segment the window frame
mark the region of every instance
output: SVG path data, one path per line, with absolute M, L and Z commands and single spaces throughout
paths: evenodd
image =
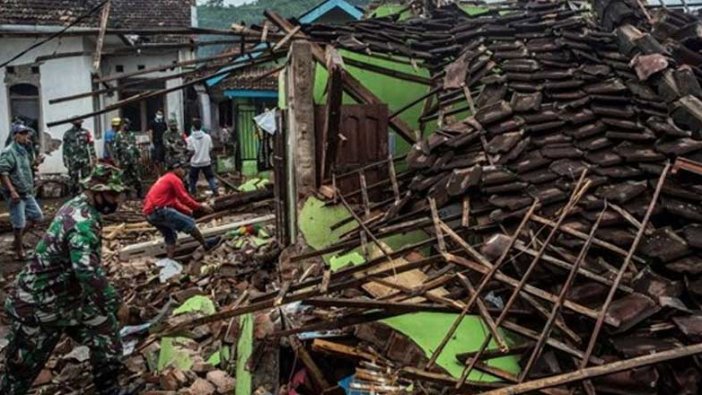
M 43 109 L 41 96 L 41 89 L 40 84 L 21 78 L 13 78 L 5 81 L 7 102 L 7 109 L 10 124 L 18 114 L 14 114 L 13 109 L 13 104 L 17 101 L 35 101 L 37 108 L 38 116 L 36 120 L 37 124 L 35 129 L 38 134 L 40 145 L 43 149 L 42 139 L 41 138 L 43 131 Z M 36 95 L 25 95 L 12 92 L 12 87 L 16 87 L 20 85 L 28 85 L 36 89 Z M 14 76 L 18 75 L 17 72 Z

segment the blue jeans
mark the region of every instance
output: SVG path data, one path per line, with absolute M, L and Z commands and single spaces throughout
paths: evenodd
M 165 243 L 167 245 L 175 245 L 177 238 L 177 232 L 192 234 L 197 226 L 195 220 L 191 217 L 171 208 L 158 208 L 147 217 L 147 221 L 161 232 L 164 237 Z
M 18 230 L 26 227 L 27 223 L 27 219 L 34 222 L 38 222 L 43 219 L 43 215 L 42 211 L 34 197 L 31 195 L 25 195 L 17 202 L 13 202 L 8 193 L 4 193 L 9 209 L 10 221 L 14 229 Z
M 200 172 L 204 174 L 208 182 L 210 188 L 214 194 L 217 194 L 217 181 L 211 165 L 207 166 L 201 167 L 190 167 L 189 174 L 189 187 L 191 195 L 195 195 L 197 191 L 196 187 Z

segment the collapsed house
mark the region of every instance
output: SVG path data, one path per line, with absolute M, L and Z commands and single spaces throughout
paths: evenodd
M 274 221 L 275 246 L 256 257 L 231 250 L 247 230 L 238 231 L 214 258 L 184 252 L 190 259 L 187 276 L 176 274 L 163 285 L 130 291 L 131 300 L 152 302 L 134 310 L 133 319 L 148 320 L 151 334 L 138 337 L 128 363 L 132 375 L 146 377 L 148 390 L 223 392 L 236 386 L 236 393 L 406 393 L 516 394 L 520 393 L 695 394 L 700 392 L 701 284 L 702 119 L 699 18 L 692 14 L 629 0 L 596 2 L 538 1 L 492 3 L 404 4 L 386 15 L 341 25 L 298 25 L 268 11 L 278 42 L 257 58 L 234 66 L 236 72 L 288 55 L 281 79 L 285 104 L 275 137 L 275 199 L 260 211 L 277 214 L 250 220 L 254 223 Z M 129 271 L 111 270 L 123 284 L 143 283 L 155 268 L 133 258 L 158 244 L 147 240 L 143 246 L 120 246 Z M 364 84 L 370 73 L 392 79 L 393 85 Z M 421 95 L 409 97 L 409 83 L 426 87 Z M 382 97 L 400 92 L 403 103 L 388 103 Z M 219 379 L 226 369 L 237 383 Z M 188 300 L 199 295 L 211 296 L 210 302 Z
M 586 4 L 566 2 L 493 3 L 468 15 L 458 4 L 435 8 L 428 18 L 380 18 L 334 27 L 319 25 L 302 28 L 314 40 L 325 40 L 340 49 L 377 56 L 403 56 L 428 69 L 433 89 L 391 113 L 388 124 L 409 141 L 412 137 L 399 115 L 411 105 L 424 102 L 418 125 L 437 121 L 436 131 L 413 145 L 406 158 L 408 169 L 373 187 L 386 190 L 387 201 L 370 202 L 362 179 L 360 192 L 340 191 L 337 176 L 329 177 L 330 198 L 354 210 L 346 200 L 360 194 L 361 207 L 351 215 L 362 225 L 345 233 L 345 239 L 318 253 L 375 248 L 365 265 L 341 269 L 322 278 L 321 289 L 307 288 L 306 304 L 329 308 L 336 318 L 324 328 L 338 327 L 340 320 L 355 325 L 361 320 L 413 311 L 418 325 L 432 326 L 419 316 L 433 308 L 454 309 L 458 315 L 434 343 L 399 348 L 378 329 L 356 329 L 356 336 L 380 350 L 384 360 L 324 339 L 313 342 L 314 349 L 374 363 L 374 375 L 362 363 L 357 371 L 358 385 L 397 386 L 404 377 L 462 393 L 522 393 L 539 390 L 558 394 L 566 386 L 591 393 L 697 393 L 700 372 L 684 361 L 650 365 L 696 354 L 697 303 L 696 278 L 700 261 L 693 234 L 698 227 L 700 124 L 697 17 L 680 12 L 661 9 L 653 15 L 637 2 L 595 2 L 593 15 Z M 468 312 L 482 317 L 483 329 L 467 337 L 481 338 L 473 348 L 450 356 L 461 365 L 457 371 L 442 359 L 461 331 Z M 334 117 L 334 87 L 365 103 L 374 102 L 347 74 L 335 81 L 331 76 L 327 85 L 327 117 Z M 416 228 L 429 228 L 430 239 L 396 249 L 387 247 L 381 238 Z M 372 298 L 365 304 L 355 298 L 329 298 L 326 292 L 361 285 Z M 345 130 L 326 121 L 320 144 L 332 153 Z M 434 252 L 409 258 L 420 246 L 433 246 Z M 334 56 L 327 50 L 327 68 L 332 76 Z M 395 70 L 367 69 L 409 79 Z M 290 258 L 296 262 L 315 254 L 307 253 Z M 310 52 L 319 61 L 319 49 L 313 44 Z M 387 160 L 378 166 L 394 166 Z

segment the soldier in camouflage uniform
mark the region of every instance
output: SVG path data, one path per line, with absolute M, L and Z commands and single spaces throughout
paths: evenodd
M 182 134 L 179 130 L 177 121 L 175 119 L 171 119 L 168 124 L 169 128 L 165 132 L 163 136 L 163 140 L 165 151 L 165 157 L 168 163 L 176 163 L 187 162 L 189 158 L 188 157 L 187 147 L 185 141 L 182 136 Z
M 70 185 L 70 192 L 72 196 L 77 195 L 80 191 L 79 181 L 89 176 L 90 171 L 96 160 L 96 154 L 93 139 L 91 133 L 87 130 L 82 128 L 82 120 L 77 120 L 73 122 L 73 127 L 64 133 L 63 140 L 63 161 L 68 170 Z
M 137 143 L 135 134 L 129 128 L 129 121 L 125 118 L 121 129 L 115 137 L 113 144 L 113 158 L 124 173 L 123 177 L 125 184 L 133 188 L 136 192 L 138 198 L 142 198 L 142 189 L 140 177 L 138 169 L 139 169 L 140 152 Z
M 120 306 L 120 297 L 108 280 L 101 264 L 101 214 L 113 213 L 119 205 L 121 193 L 125 190 L 119 169 L 102 163 L 96 166 L 89 178 L 82 180 L 84 192 L 66 203 L 61 207 L 36 248 L 35 257 L 18 275 L 16 284 L 6 299 L 5 307 L 12 321 L 9 344 L 6 350 L 5 371 L 0 382 L 0 395 L 23 395 L 27 392 L 64 333 L 89 348 L 95 386 L 100 395 L 114 395 L 128 393 L 119 388 L 118 377 L 121 367 L 122 348 L 119 333 L 118 310 Z

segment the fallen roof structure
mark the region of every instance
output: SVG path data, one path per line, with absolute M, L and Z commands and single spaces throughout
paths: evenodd
M 286 197 L 309 249 L 290 248 L 280 256 L 279 280 L 263 294 L 239 293 L 216 313 L 170 323 L 151 334 L 140 350 L 163 337 L 176 336 L 204 326 L 221 328 L 220 322 L 256 312 L 276 312 L 279 326 L 261 337 L 287 343 L 304 366 L 312 393 L 339 393 L 337 371 L 315 359 L 315 352 L 352 363 L 355 370 L 349 389 L 380 393 L 518 394 L 536 391 L 549 394 L 584 393 L 699 393 L 702 331 L 702 231 L 702 181 L 702 125 L 699 18 L 676 10 L 654 9 L 634 0 L 585 2 L 568 1 L 512 1 L 487 4 L 442 3 L 422 10 L 415 1 L 395 15 L 336 26 L 318 25 L 297 26 L 272 12 L 266 14 L 283 38 L 264 55 L 276 59 L 293 42 L 286 79 L 307 84 L 285 88 L 308 95 L 302 108 L 291 94 L 287 118 L 312 117 L 312 58 L 329 73 L 321 158 L 308 149 L 306 161 L 322 161 L 319 191 L 326 203 L 309 196 L 299 202 L 297 190 Z M 359 103 L 382 104 L 372 86 L 365 86 L 346 67 L 340 49 L 403 63 L 428 70 L 426 93 L 389 113 L 389 126 L 413 145 L 398 173 L 392 158 L 340 174 L 334 164 L 344 139 L 337 120 L 344 92 Z M 279 159 L 276 183 L 296 185 L 295 172 L 304 166 L 291 159 Z M 399 115 L 416 103 L 425 103 L 418 122 L 429 134 L 413 128 Z M 362 66 L 354 66 L 396 78 L 399 90 L 404 80 L 419 78 L 383 66 Z M 394 243 L 392 238 L 419 229 L 430 235 L 418 241 Z M 364 173 L 379 167 L 389 176 L 368 186 Z M 359 177 L 359 190 L 342 191 L 338 184 L 344 177 Z M 265 348 L 248 349 L 246 366 L 266 354 Z M 277 214 L 285 211 L 284 191 L 276 184 Z M 292 178 L 278 177 L 285 162 Z M 318 217 L 307 216 L 307 206 L 316 206 Z M 423 17 L 406 17 L 408 12 L 421 9 Z M 379 191 L 380 199 L 371 200 L 369 190 Z M 256 65 L 254 59 L 240 66 L 240 70 Z M 299 137 L 291 127 L 286 138 Z
M 427 311 L 437 306 L 398 306 L 390 303 L 417 295 L 461 313 L 420 368 L 394 365 L 389 371 L 464 393 L 480 393 L 481 384 L 469 379 L 471 373 L 480 370 L 505 380 L 489 393 L 507 394 L 541 390 L 551 393 L 583 390 L 588 393 L 657 393 L 659 388 L 690 393 L 697 392 L 697 369 L 676 370 L 660 363 L 692 355 L 697 341 L 692 323 L 699 319 L 695 280 L 700 259 L 693 234 L 701 218 L 696 208 L 701 197 L 699 179 L 669 172 L 675 159 L 701 160 L 699 70 L 695 60 L 698 18 L 662 8 L 653 19 L 638 2 L 596 2 L 600 23 L 581 2 L 506 2 L 487 5 L 471 16 L 456 4 L 435 8 L 427 18 L 365 20 L 341 26 L 306 25 L 303 30 L 312 40 L 372 56 L 401 56 L 418 61 L 431 72 L 431 90 L 417 100 L 427 103 L 420 122 L 438 121 L 437 131 L 415 144 L 407 157 L 407 177 L 375 186 L 381 188 L 397 183 L 394 200 L 369 207 L 364 187 L 362 208 L 355 211 L 332 184 L 332 197 L 346 207 L 360 226 L 346 233 L 339 244 L 291 258 L 295 261 L 359 246 L 379 248 L 381 256 L 349 271 L 356 274 L 349 284 L 376 283 L 397 289 L 396 297 L 365 306 L 387 312 Z M 436 360 L 468 312 L 482 317 L 488 334 L 477 349 L 459 358 L 466 365 L 458 378 L 435 375 Z M 414 228 L 431 228 L 435 237 L 422 245 L 434 245 L 437 253 L 427 258 L 398 262 L 416 244 L 396 252 L 384 246 L 380 238 Z M 514 351 L 523 355 L 516 375 L 485 363 Z M 395 275 L 420 268 L 434 288 L 394 283 Z M 333 276 L 321 288 L 308 288 L 305 299 L 322 296 L 335 289 Z M 361 308 L 362 303 L 338 298 L 311 305 Z M 359 311 L 353 308 L 326 327 L 337 327 Z M 429 295 L 440 286 L 459 299 Z M 672 350 L 656 359 L 638 359 L 642 354 Z M 495 294 L 499 295 L 499 314 L 488 311 Z M 528 318 L 512 311 L 512 307 L 534 311 Z M 302 295 L 292 288 L 286 290 L 293 301 Z M 367 70 L 392 75 L 393 70 Z M 475 115 L 455 119 L 468 111 Z M 656 363 L 656 367 L 633 370 Z
M 455 320 L 429 354 L 404 363 L 370 336 L 355 334 L 385 352 L 368 354 L 365 348 L 346 348 L 341 342 L 314 340 L 313 349 L 359 360 L 356 386 L 392 393 L 405 391 L 408 380 L 433 393 L 446 389 L 461 393 L 522 393 L 535 390 L 556 394 L 574 391 L 613 393 L 697 392 L 699 370 L 689 363 L 674 361 L 699 353 L 698 277 L 699 255 L 695 233 L 701 218 L 696 207 L 700 199 L 699 181 L 679 172 L 671 174 L 672 162 L 680 156 L 695 160 L 702 147 L 694 122 L 697 110 L 695 65 L 680 65 L 665 46 L 676 46 L 677 41 L 654 44 L 635 3 L 605 3 L 630 7 L 610 30 L 600 25 L 580 2 L 511 2 L 485 6 L 473 17 L 454 4 L 434 9 L 427 18 L 366 20 L 342 26 L 305 26 L 301 31 L 314 42 L 310 51 L 318 62 L 334 67 L 318 42 L 373 56 L 403 56 L 431 70 L 429 94 L 415 100 L 427 102 L 421 121 L 439 120 L 436 132 L 420 140 L 407 155 L 407 172 L 374 187 L 397 185 L 389 202 L 369 207 L 367 188 L 344 195 L 331 186 L 331 198 L 344 205 L 353 218 L 341 222 L 356 223 L 337 244 L 287 258 L 291 263 L 360 246 L 366 251 L 376 248 L 376 254 L 364 256 L 365 264 L 325 271 L 320 277 L 283 284 L 279 291 L 259 296 L 240 306 L 169 329 L 166 333 L 298 301 L 315 306 L 315 319 L 277 333 L 282 336 L 355 326 L 393 316 L 426 311 L 455 311 Z M 457 378 L 437 367 L 437 360 L 468 314 L 481 316 L 486 334 L 473 351 L 455 356 L 464 366 Z M 417 228 L 430 229 L 433 238 L 395 250 L 387 247 L 382 238 Z M 342 88 L 358 99 L 372 103 L 352 76 L 341 70 Z M 516 373 L 496 367 L 492 361 L 516 353 L 523 355 Z M 305 363 L 315 374 L 315 388 L 330 389 L 322 371 L 307 357 Z M 269 19 L 288 34 L 303 35 L 290 23 L 269 12 Z M 404 283 L 397 278 L 409 272 L 421 272 L 422 283 Z M 436 253 L 424 257 L 411 254 L 422 246 L 434 246 Z M 364 196 L 360 211 L 347 202 L 351 194 Z M 342 295 L 360 286 L 373 298 Z M 477 370 L 500 380 L 471 380 Z M 383 295 L 368 289 L 373 284 L 391 289 Z M 469 110 L 475 115 L 459 120 L 451 117 Z M 393 75 L 392 69 L 372 71 Z

